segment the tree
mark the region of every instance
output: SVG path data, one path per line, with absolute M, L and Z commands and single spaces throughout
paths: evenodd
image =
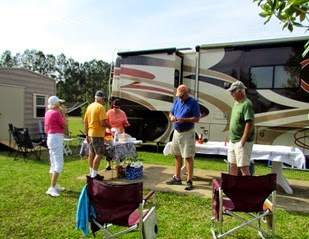
M 0 67 L 18 67 L 27 69 L 52 78 L 56 80 L 57 96 L 69 102 L 92 101 L 96 90 L 100 89 L 108 93 L 108 82 L 109 78 L 110 64 L 100 60 L 92 60 L 88 62 L 80 63 L 75 61 L 71 58 L 67 59 L 64 54 L 61 54 L 56 57 L 50 54 L 45 55 L 42 51 L 32 50 L 26 49 L 23 54 L 17 53 L 16 56 L 12 56 L 11 51 L 5 51 L 0 58 Z
M 283 23 L 282 29 L 287 29 L 292 33 L 295 27 L 302 27 L 306 29 L 305 32 L 309 30 L 308 20 L 309 6 L 309 0 L 253 0 L 253 2 L 257 2 L 259 7 L 263 10 L 259 15 L 264 18 L 266 18 L 264 24 L 267 24 L 273 16 Z M 309 40 L 304 47 L 305 49 L 303 53 L 303 58 L 309 51 Z
M 0 67 L 12 67 L 14 66 L 13 59 L 11 55 L 11 51 L 6 50 L 2 55 L 0 61 Z

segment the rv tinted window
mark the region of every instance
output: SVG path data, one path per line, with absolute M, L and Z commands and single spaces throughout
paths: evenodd
M 278 66 L 275 67 L 274 78 L 274 88 L 298 88 L 299 86 L 300 72 L 300 68 L 296 67 Z
M 181 84 L 180 81 L 180 73 L 178 69 L 175 69 L 174 78 L 174 87 L 176 88 Z
M 272 89 L 293 88 L 298 88 L 300 83 L 300 68 L 292 66 L 260 66 L 258 67 L 251 67 L 250 72 L 250 87 L 257 89 Z
M 250 87 L 253 88 L 259 89 L 264 88 L 272 88 L 273 67 L 253 67 L 250 69 L 251 83 Z

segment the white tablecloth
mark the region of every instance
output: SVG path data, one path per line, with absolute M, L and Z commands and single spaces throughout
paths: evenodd
M 285 163 L 300 169 L 305 169 L 306 160 L 304 155 L 300 149 L 294 147 L 282 146 L 270 145 L 266 145 L 254 144 L 252 153 L 251 158 L 253 160 L 268 160 L 276 162 L 280 162 Z M 226 155 L 228 151 L 228 146 L 225 146 L 224 142 L 209 141 L 209 142 L 202 144 L 196 144 L 196 153 L 201 154 Z M 163 151 L 164 154 L 167 155 L 170 153 L 170 147 L 171 141 L 165 147 Z

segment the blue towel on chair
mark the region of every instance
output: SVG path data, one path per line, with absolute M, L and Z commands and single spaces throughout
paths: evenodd
M 76 229 L 81 229 L 84 235 L 88 235 L 89 233 L 88 223 L 89 221 L 89 209 L 94 218 L 96 218 L 96 214 L 92 204 L 89 201 L 88 195 L 87 192 L 87 185 L 85 185 L 80 195 L 77 209 L 76 222 Z

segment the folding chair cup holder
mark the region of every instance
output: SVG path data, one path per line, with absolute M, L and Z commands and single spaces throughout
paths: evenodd
M 146 239 L 153 239 L 157 237 L 158 231 L 156 209 L 156 204 L 155 193 L 152 189 L 146 196 L 143 196 L 143 182 L 124 184 L 109 184 L 91 178 L 87 175 L 87 191 L 89 199 L 89 206 L 94 208 L 95 215 L 90 214 L 90 224 L 92 232 L 94 233 L 102 229 L 104 234 L 103 238 L 116 238 L 120 235 L 135 231 L 139 232 L 139 238 Z
M 222 238 L 246 226 L 250 227 L 256 230 L 261 238 L 270 237 L 275 238 L 275 220 L 276 198 L 276 174 L 271 174 L 260 176 L 233 176 L 222 172 L 220 184 L 216 179 L 213 179 L 213 195 L 211 227 L 213 238 Z M 237 227 L 227 228 L 226 221 L 234 219 L 239 222 Z

